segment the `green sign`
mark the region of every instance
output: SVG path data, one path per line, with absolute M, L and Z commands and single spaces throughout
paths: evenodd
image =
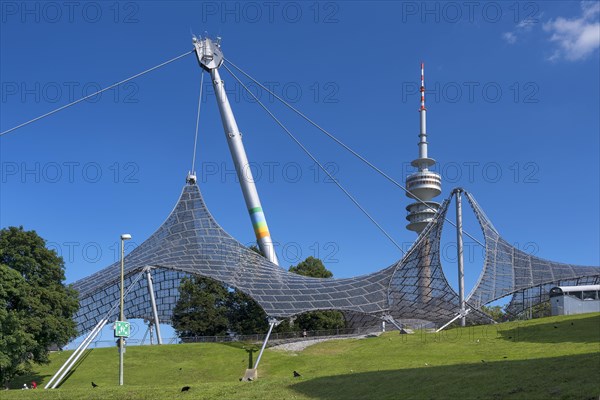
M 121 321 L 116 321 L 115 326 L 115 337 L 129 337 L 130 335 L 130 324 L 129 322 Z

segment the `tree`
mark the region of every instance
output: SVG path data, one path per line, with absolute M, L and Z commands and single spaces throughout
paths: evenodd
M 254 252 L 258 254 L 259 254 L 264 257 L 264 254 L 260 248 L 256 245 L 250 245 L 248 248 Z
M 64 285 L 64 261 L 56 252 L 45 247 L 46 243 L 35 231 L 26 231 L 21 227 L 11 227 L 0 230 L 0 379 L 5 385 L 15 377 L 29 372 L 33 363 L 48 363 L 49 348 L 54 345 L 62 347 L 78 334 L 72 317 L 78 309 L 78 296 L 75 290 Z
M 233 289 L 228 295 L 227 304 L 229 329 L 233 332 L 244 335 L 259 333 L 265 333 L 268 329 L 267 315 L 260 305 L 249 296 L 237 289 Z
M 294 322 L 300 329 L 312 331 L 321 330 L 330 330 L 334 329 L 345 328 L 345 319 L 343 315 L 340 311 L 315 311 L 302 314 L 297 317 Z M 290 266 L 289 271 L 301 275 L 319 278 L 329 278 L 333 277 L 333 273 L 327 270 L 320 259 L 310 256 L 296 266 Z
M 320 259 L 310 256 L 297 265 L 289 267 L 289 271 L 297 274 L 310 277 L 321 278 L 329 278 L 333 277 L 333 273 L 325 268 L 325 267 Z
M 481 306 L 481 311 L 482 311 L 490 316 L 494 321 L 498 322 L 502 322 L 506 321 L 507 317 L 506 313 L 504 312 L 502 307 L 498 305 L 494 306 L 487 306 L 485 305 Z
M 237 289 L 209 278 L 201 277 L 185 278 L 179 287 L 180 297 L 174 309 L 173 318 L 173 325 L 179 337 L 204 336 L 224 335 L 229 332 L 242 335 L 260 333 L 266 333 L 268 329 L 267 315 L 259 304 L 248 295 Z M 316 311 L 299 315 L 293 324 L 288 320 L 284 321 L 275 328 L 275 332 L 286 332 L 300 329 L 313 330 L 325 330 L 341 328 L 345 328 L 345 320 L 342 313 L 338 311 Z M 323 278 L 329 278 L 334 275 L 325 268 L 320 259 L 309 257 L 296 266 L 291 266 L 289 270 L 300 275 Z M 250 246 L 251 250 L 261 254 L 257 246 Z
M 206 336 L 213 336 L 224 335 L 231 332 L 243 335 L 267 332 L 268 327 L 267 316 L 263 309 L 249 296 L 239 290 L 207 277 L 184 278 L 179 288 L 180 297 L 174 309 L 173 316 L 173 325 L 179 337 Z
M 297 325 L 303 330 L 312 331 L 341 329 L 346 327 L 345 319 L 342 312 L 331 310 L 325 311 L 314 311 L 301 314 L 296 318 L 295 323 Z
M 172 321 L 174 329 L 179 337 L 225 335 L 228 329 L 227 308 L 227 302 L 228 292 L 226 287 L 221 283 L 209 278 L 201 277 L 197 277 L 183 279 L 179 288 L 180 297 L 174 308 Z
M 180 296 L 174 310 L 173 325 L 179 337 L 224 335 L 229 332 L 243 335 L 259 333 L 266 333 L 268 326 L 266 312 L 249 296 L 236 288 L 206 277 L 197 277 L 183 280 L 179 288 Z M 251 245 L 249 249 L 263 256 L 260 249 L 255 245 Z

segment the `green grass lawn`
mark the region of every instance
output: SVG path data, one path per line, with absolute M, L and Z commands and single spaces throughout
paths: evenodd
M 116 348 L 93 349 L 89 351 L 61 387 L 54 390 L 0 391 L 0 399 L 41 398 L 46 399 L 311 399 L 598 399 L 600 394 L 600 313 L 566 317 L 555 317 L 485 326 L 451 329 L 438 334 L 418 332 L 412 335 L 400 335 L 396 332 L 389 332 L 379 337 L 363 339 L 334 340 L 314 345 L 298 353 L 267 350 L 261 362 L 258 382 L 239 382 L 248 362 L 247 353 L 239 347 L 222 344 L 193 344 L 129 347 L 125 355 L 125 386 L 118 387 L 118 354 Z M 36 379 L 41 388 L 71 353 L 52 354 L 50 365 L 39 366 L 33 375 L 14 381 L 12 387 L 17 388 Z M 191 386 L 190 392 L 180 393 L 181 386 Z M 292 377 L 294 369 L 303 375 L 299 378 Z M 91 388 L 91 380 L 98 384 L 98 388 Z

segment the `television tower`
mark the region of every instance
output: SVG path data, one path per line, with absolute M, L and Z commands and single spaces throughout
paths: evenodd
M 431 200 L 441 193 L 441 175 L 428 169 L 435 164 L 435 160 L 428 157 L 428 147 L 426 127 L 425 89 L 424 82 L 424 64 L 421 62 L 421 84 L 420 88 L 421 96 L 421 105 L 419 111 L 420 112 L 419 157 L 411 162 L 412 166 L 419 170 L 406 178 L 407 197 L 418 200 L 406 207 L 408 214 L 406 218 L 409 222 L 406 226 L 407 229 L 420 234 L 438 211 L 440 204 Z

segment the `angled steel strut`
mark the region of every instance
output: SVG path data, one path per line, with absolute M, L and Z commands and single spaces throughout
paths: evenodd
M 226 93 L 224 84 L 217 69 L 222 65 L 224 59 L 220 46 L 220 39 L 214 41 L 209 38 L 199 39 L 193 36 L 193 42 L 197 58 L 201 67 L 210 73 L 226 137 L 235 166 L 246 204 L 253 226 L 259 247 L 267 259 L 278 266 L 278 261 L 268 227 L 265 215 L 263 211 L 256 187 L 242 140 L 242 135 L 239 130 Z

